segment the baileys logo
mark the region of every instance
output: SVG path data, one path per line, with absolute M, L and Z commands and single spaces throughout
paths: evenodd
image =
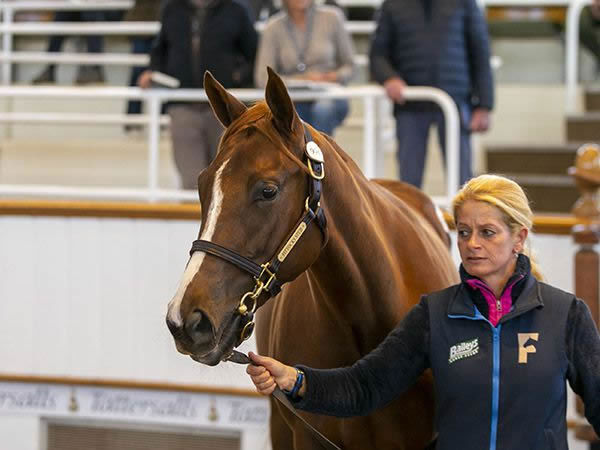
M 478 353 L 479 347 L 478 338 L 468 341 L 462 342 L 451 347 L 449 353 L 449 364 L 450 364 L 458 360 L 476 355 Z

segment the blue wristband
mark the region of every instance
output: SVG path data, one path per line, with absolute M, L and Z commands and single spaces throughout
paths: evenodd
M 294 385 L 290 391 L 288 391 L 284 390 L 284 393 L 289 396 L 293 399 L 295 399 L 302 385 L 304 378 L 304 372 L 300 369 L 296 368 L 297 374 L 296 379 Z

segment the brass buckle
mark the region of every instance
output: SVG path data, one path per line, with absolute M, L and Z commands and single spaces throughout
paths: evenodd
M 322 163 L 320 163 L 321 167 L 321 175 L 317 175 L 314 171 L 311 163 L 309 161 L 308 166 L 308 168 L 311 176 L 316 180 L 320 180 L 324 179 L 325 174 L 324 169 L 324 164 Z
M 305 210 L 307 213 L 310 209 L 311 210 L 309 206 L 309 201 L 310 197 L 307 197 L 305 201 Z M 317 202 L 317 209 L 312 213 L 316 215 L 318 212 L 320 208 L 320 202 Z
M 271 284 L 276 277 L 275 273 L 271 272 L 269 269 L 270 263 L 266 263 L 261 265 L 263 269 L 259 275 L 256 279 L 257 285 L 260 285 L 260 291 L 256 294 L 257 298 L 264 289 L 269 290 Z M 269 275 L 265 282 L 262 281 L 263 276 L 265 273 Z
M 249 312 L 254 313 L 257 307 L 257 299 L 264 290 L 268 290 L 272 282 L 276 279 L 276 275 L 269 270 L 270 263 L 261 264 L 262 270 L 258 277 L 255 278 L 255 285 L 253 290 L 244 294 L 239 304 L 238 311 L 241 315 L 245 315 Z M 268 277 L 266 281 L 262 280 L 264 274 L 268 274 Z M 251 305 L 246 304 L 247 299 L 251 299 L 252 301 Z

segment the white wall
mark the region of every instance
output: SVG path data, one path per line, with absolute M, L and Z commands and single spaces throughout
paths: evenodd
M 187 258 L 189 248 L 198 231 L 198 224 L 190 221 L 76 218 L 2 217 L 0 221 L 0 339 L 0 372 L 130 379 L 202 384 L 220 386 L 250 387 L 242 367 L 225 364 L 216 368 L 202 366 L 177 353 L 164 321 L 167 303 L 174 293 Z

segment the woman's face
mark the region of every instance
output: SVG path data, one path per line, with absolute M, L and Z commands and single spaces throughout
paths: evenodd
M 313 0 L 285 0 L 285 2 L 286 6 L 289 11 L 305 11 L 309 8 L 312 3 Z
M 516 264 L 516 253 L 521 251 L 528 233 L 525 227 L 513 234 L 503 219 L 501 211 L 496 207 L 485 202 L 472 200 L 467 200 L 458 211 L 456 219 L 459 251 L 464 268 L 470 275 L 478 277 L 484 281 L 491 287 L 506 282 L 513 272 Z

